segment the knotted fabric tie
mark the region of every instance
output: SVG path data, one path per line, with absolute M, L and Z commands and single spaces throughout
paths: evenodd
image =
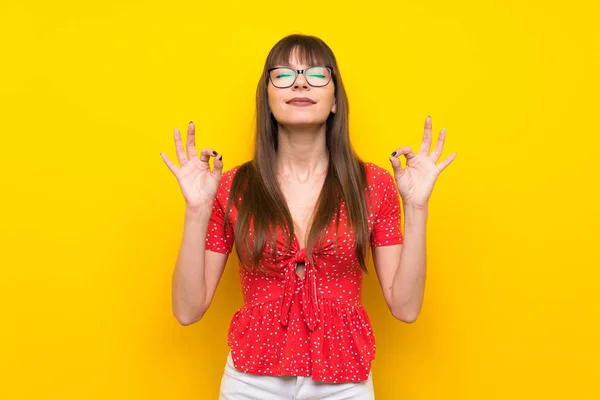
M 301 294 L 301 302 L 305 321 L 310 330 L 314 330 L 318 322 L 318 315 L 319 307 L 317 295 L 316 274 L 314 266 L 310 264 L 305 249 L 297 251 L 287 266 L 284 279 L 284 291 L 281 306 L 280 323 L 285 326 L 288 326 L 291 310 L 292 300 L 296 291 L 296 286 L 298 283 L 302 285 Z M 298 262 L 304 262 L 305 266 L 304 279 L 298 279 L 296 268 Z

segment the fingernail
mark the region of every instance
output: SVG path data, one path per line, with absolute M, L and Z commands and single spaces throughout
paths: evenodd
M 429 119 L 431 119 L 431 116 L 429 115 L 426 117 Z
M 217 153 L 216 151 L 215 151 L 213 151 L 213 155 L 215 155 L 216 157 Z
M 219 158 L 219 160 L 222 160 L 222 154 Z
M 193 125 L 193 121 L 190 121 L 189 124 L 192 125 Z
M 391 156 L 395 156 L 397 153 L 395 150 L 391 155 Z

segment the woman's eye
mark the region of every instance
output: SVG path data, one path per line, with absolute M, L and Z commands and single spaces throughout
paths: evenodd
M 325 78 L 325 76 L 320 74 L 312 74 L 309 76 L 313 77 L 318 78 Z
M 283 73 L 280 74 L 276 76 L 279 78 L 283 78 L 292 76 L 291 74 Z

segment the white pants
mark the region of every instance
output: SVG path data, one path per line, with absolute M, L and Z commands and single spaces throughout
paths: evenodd
M 367 381 L 357 382 L 331 383 L 312 380 L 312 377 L 273 376 L 250 374 L 235 369 L 230 351 L 228 357 L 221 383 L 219 400 L 331 400 L 374 400 L 372 374 L 370 373 Z

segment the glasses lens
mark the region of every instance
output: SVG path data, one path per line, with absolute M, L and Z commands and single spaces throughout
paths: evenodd
M 312 86 L 323 86 L 327 85 L 330 80 L 331 76 L 331 72 L 330 72 L 329 68 L 323 67 L 313 67 L 305 70 L 305 77 L 308 83 Z
M 295 78 L 295 71 L 289 68 L 276 68 L 270 72 L 270 77 L 272 82 L 274 86 L 279 87 L 287 87 L 291 86 Z

